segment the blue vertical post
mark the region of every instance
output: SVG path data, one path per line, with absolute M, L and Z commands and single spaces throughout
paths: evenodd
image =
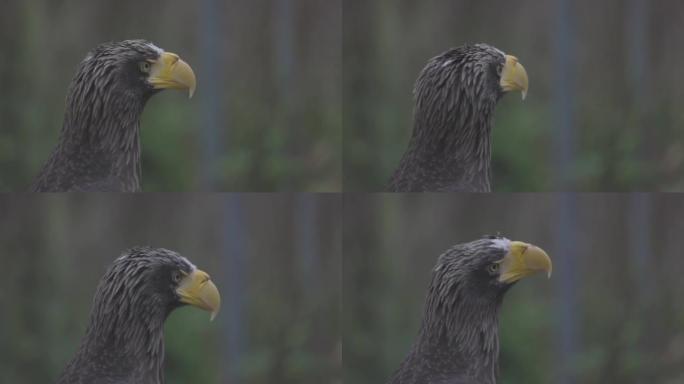
M 639 133 L 643 139 L 647 139 L 648 131 L 645 119 L 649 109 L 649 98 L 646 82 L 646 74 L 648 54 L 648 2 L 644 0 L 628 0 L 626 12 L 625 34 L 624 35 L 628 42 L 628 77 L 631 87 L 633 110 L 636 115 Z M 651 268 L 649 263 L 651 244 L 650 220 L 651 210 L 650 199 L 645 193 L 630 194 L 629 225 L 630 254 L 632 266 L 637 273 L 646 272 Z M 647 303 L 653 288 L 651 279 L 640 279 L 636 285 L 638 292 L 638 303 L 642 310 Z M 638 155 L 641 162 L 645 162 L 648 158 L 646 140 L 639 140 L 640 146 Z
M 648 26 L 648 8 L 646 0 L 628 0 L 624 37 L 628 40 L 628 74 L 633 87 L 633 94 L 637 103 L 642 99 L 646 91 L 644 85 L 648 55 L 648 40 L 647 36 Z
M 296 254 L 299 261 L 299 267 L 300 281 L 304 292 L 314 292 L 317 290 L 311 288 L 317 286 L 316 276 L 318 276 L 319 248 L 319 232 L 316 224 L 318 196 L 317 194 L 297 194 L 295 217 L 296 245 Z
M 221 143 L 224 135 L 221 135 L 221 129 L 225 127 L 221 111 L 223 103 L 223 74 L 226 70 L 226 64 L 223 59 L 223 46 L 222 41 L 226 38 L 222 30 L 223 18 L 219 0 L 202 0 L 200 4 L 199 43 L 200 66 L 197 74 L 198 86 L 197 95 L 201 105 L 200 127 L 201 145 L 201 152 L 199 170 L 201 188 L 208 191 L 217 189 L 220 177 L 218 163 L 222 148 Z
M 647 85 L 648 47 L 648 35 L 649 5 L 647 0 L 628 0 L 626 8 L 625 21 L 625 36 L 627 48 L 627 55 L 628 81 L 630 85 L 631 105 L 631 113 L 636 121 L 636 126 L 638 130 L 639 144 L 636 155 L 640 163 L 646 164 L 650 157 L 648 153 L 652 136 L 646 119 L 650 110 L 650 100 L 649 89 Z M 642 168 L 639 177 L 640 181 L 648 183 L 648 169 Z
M 554 107 L 553 127 L 555 127 L 553 140 L 555 171 L 554 189 L 558 191 L 569 191 L 575 188 L 573 169 L 575 154 L 575 109 L 576 91 L 575 87 L 576 79 L 576 57 L 574 37 L 574 22 L 572 12 L 572 0 L 556 0 L 555 28 L 553 45 L 554 49 L 553 71 L 554 75 L 553 87 Z
M 561 192 L 556 194 L 557 215 L 555 237 L 554 262 L 555 285 L 558 292 L 555 311 L 558 323 L 556 336 L 559 359 L 555 374 L 556 379 L 554 382 L 560 384 L 571 384 L 576 383 L 575 363 L 577 362 L 579 346 L 579 333 L 577 317 L 579 310 L 577 294 L 577 246 L 577 195 L 573 193 Z
M 230 194 L 225 200 L 224 205 L 222 247 L 222 253 L 223 269 L 227 278 L 223 283 L 226 287 L 221 291 L 224 299 L 221 324 L 224 336 L 222 341 L 223 355 L 221 360 L 222 374 L 222 383 L 233 384 L 241 383 L 237 364 L 241 361 L 246 349 L 246 342 L 247 326 L 245 321 L 247 294 L 247 253 L 246 242 L 247 237 L 242 197 L 238 194 Z
M 633 272 L 632 276 L 637 280 L 635 285 L 637 288 L 637 303 L 640 310 L 644 310 L 644 308 L 649 302 L 654 289 L 653 280 L 641 278 L 641 276 L 653 276 L 648 272 L 652 270 L 650 261 L 651 253 L 651 225 L 650 220 L 652 212 L 650 196 L 645 193 L 633 193 L 629 195 L 629 221 L 628 219 L 629 231 L 628 241 L 629 247 L 628 256 L 631 262 Z
M 282 152 L 286 158 L 293 158 L 289 153 L 294 151 L 293 146 L 298 144 L 293 138 L 302 133 L 292 130 L 297 128 L 292 122 L 300 85 L 293 85 L 293 72 L 295 67 L 296 57 L 294 50 L 295 40 L 295 26 L 293 0 L 275 0 L 273 10 L 273 34 L 272 41 L 275 59 L 275 64 L 274 68 L 276 81 L 276 94 L 277 98 L 276 113 L 274 117 L 274 124 L 284 136 Z M 279 182 L 282 182 L 285 189 L 293 189 L 296 182 L 296 175 L 287 177 L 278 176 Z
M 294 45 L 294 40 L 295 36 L 294 29 L 294 23 L 293 0 L 275 0 L 274 17 L 274 35 L 273 37 L 276 62 L 275 70 L 278 83 L 278 95 L 281 102 L 290 100 L 287 96 L 294 90 L 292 87 L 292 75 L 295 64 Z
M 576 54 L 574 38 L 574 21 L 572 9 L 574 2 L 570 0 L 555 0 L 555 8 L 553 40 L 554 52 L 554 113 L 553 126 L 555 127 L 553 140 L 554 166 L 554 189 L 558 191 L 572 191 L 575 187 L 573 169 L 575 158 L 575 136 L 576 64 L 575 60 Z M 577 315 L 579 311 L 576 292 L 577 286 L 577 254 L 573 251 L 577 242 L 577 195 L 566 192 L 557 193 L 558 212 L 556 225 L 554 258 L 555 264 L 557 296 L 556 311 L 558 318 L 558 332 L 556 333 L 559 362 L 555 374 L 557 384 L 573 384 L 577 381 L 575 368 L 579 347 L 579 333 Z

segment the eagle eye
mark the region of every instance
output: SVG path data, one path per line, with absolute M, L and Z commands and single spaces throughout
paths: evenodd
M 180 282 L 182 278 L 182 273 L 181 275 L 180 271 L 174 271 L 172 274 L 172 279 L 174 283 L 178 283 Z
M 500 77 L 502 73 L 504 65 L 501 63 L 496 62 L 492 62 L 490 65 L 490 67 L 493 73 L 498 77 Z
M 499 263 L 492 263 L 487 266 L 487 271 L 492 275 L 494 275 L 498 273 L 499 269 Z
M 145 73 L 149 73 L 151 68 L 151 63 L 147 61 L 141 61 L 139 64 L 139 68 L 141 72 Z

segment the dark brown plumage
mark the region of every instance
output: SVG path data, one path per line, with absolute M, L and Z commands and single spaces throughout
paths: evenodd
M 497 237 L 491 237 L 452 247 L 440 256 L 434 269 L 426 300 L 423 319 L 418 336 L 408 355 L 390 380 L 388 384 L 495 384 L 498 372 L 499 339 L 498 334 L 498 312 L 505 293 L 519 279 L 539 271 L 551 272 L 551 261 L 544 251 L 532 245 Z
M 489 192 L 491 188 L 491 133 L 494 109 L 504 93 L 513 90 L 521 90 L 524 96 L 527 90 L 527 74 L 515 57 L 506 55 L 498 49 L 485 44 L 477 44 L 451 49 L 430 60 L 417 79 L 414 91 L 415 101 L 413 132 L 408 147 L 390 181 L 388 190 L 398 192 L 443 191 L 458 191 Z
M 68 90 L 64 120 L 58 143 L 35 180 L 31 190 L 37 192 L 94 191 L 117 191 L 130 192 L 139 191 L 141 174 L 140 155 L 139 121 L 147 100 L 156 93 L 165 88 L 186 89 L 192 94 L 195 88 L 195 78 L 191 68 L 174 54 L 166 52 L 145 40 L 128 40 L 120 42 L 102 44 L 89 53 L 79 66 L 76 74 Z
M 57 384 L 162 384 L 164 380 L 163 368 L 164 354 L 164 344 L 163 325 L 168 315 L 175 309 L 184 305 L 192 305 L 212 312 L 212 319 L 221 306 L 219 293 L 207 274 L 197 268 L 184 257 L 170 250 L 141 247 L 131 249 L 115 260 L 101 280 L 94 297 L 88 327 L 76 354 L 64 370 Z

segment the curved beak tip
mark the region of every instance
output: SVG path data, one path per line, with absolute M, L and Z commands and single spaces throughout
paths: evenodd
M 185 278 L 177 290 L 181 302 L 186 304 L 191 305 L 210 312 L 210 319 L 212 322 L 220 310 L 221 302 L 220 294 L 214 284 L 206 273 L 200 270 L 196 270 Z
M 188 99 L 192 98 L 195 92 L 196 88 L 196 78 L 193 70 L 187 63 L 182 60 L 178 60 L 178 62 L 173 69 L 171 74 L 173 81 L 177 82 L 179 88 L 188 88 Z
M 528 92 L 528 84 L 529 82 L 526 70 L 523 65 L 519 63 L 518 59 L 514 56 L 510 55 L 505 55 L 505 63 L 501 74 L 500 85 L 504 92 L 516 91 L 520 91 L 522 96 L 522 100 L 525 100 Z
M 149 82 L 157 89 L 168 89 L 187 90 L 190 99 L 192 98 L 196 89 L 196 78 L 193 69 L 184 61 L 175 54 L 166 52 L 161 55 L 160 59 L 152 65 Z
M 552 273 L 552 262 L 550 258 L 543 249 L 523 242 L 515 241 L 511 243 L 511 247 L 508 253 L 501 262 L 502 273 L 500 276 L 500 281 L 510 282 L 514 282 L 524 277 L 540 272 L 546 272 L 547 278 L 550 278 Z

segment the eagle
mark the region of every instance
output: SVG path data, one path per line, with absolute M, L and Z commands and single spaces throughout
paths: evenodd
M 58 379 L 57 384 L 103 384 L 107 383 L 132 384 L 164 384 L 163 364 L 164 360 L 164 340 L 163 329 L 165 320 L 173 310 L 185 305 L 191 305 L 211 312 L 212 320 L 220 310 L 220 294 L 207 273 L 199 269 L 184 257 L 173 251 L 161 248 L 135 247 L 125 252 L 113 262 L 99 282 L 93 301 L 88 326 L 79 348 Z
M 478 240 L 454 246 L 439 257 L 433 272 L 427 295 L 422 322 L 419 333 L 408 355 L 391 378 L 388 384 L 495 384 L 498 372 L 499 343 L 498 328 L 498 314 L 504 295 L 518 280 L 538 272 L 545 272 L 550 278 L 552 266 L 549 256 L 540 248 L 530 244 L 501 237 L 487 237 Z
M 135 192 L 140 190 L 141 176 L 140 153 L 140 117 L 149 98 L 163 89 L 188 90 L 190 98 L 195 91 L 196 81 L 192 68 L 176 54 L 168 52 L 145 40 L 128 40 L 101 44 L 91 51 L 80 64 L 67 92 L 65 115 L 58 143 L 40 171 L 31 188 L 33 192 L 101 191 L 124 192 Z
M 420 74 L 415 84 L 414 91 L 415 104 L 413 129 L 409 144 L 389 182 L 389 190 L 396 192 L 433 192 L 440 191 L 491 192 L 491 132 L 495 107 L 504 94 L 511 91 L 521 91 L 524 100 L 528 89 L 528 79 L 526 71 L 515 56 L 505 54 L 498 49 L 486 44 L 474 44 L 450 49 L 429 61 Z

